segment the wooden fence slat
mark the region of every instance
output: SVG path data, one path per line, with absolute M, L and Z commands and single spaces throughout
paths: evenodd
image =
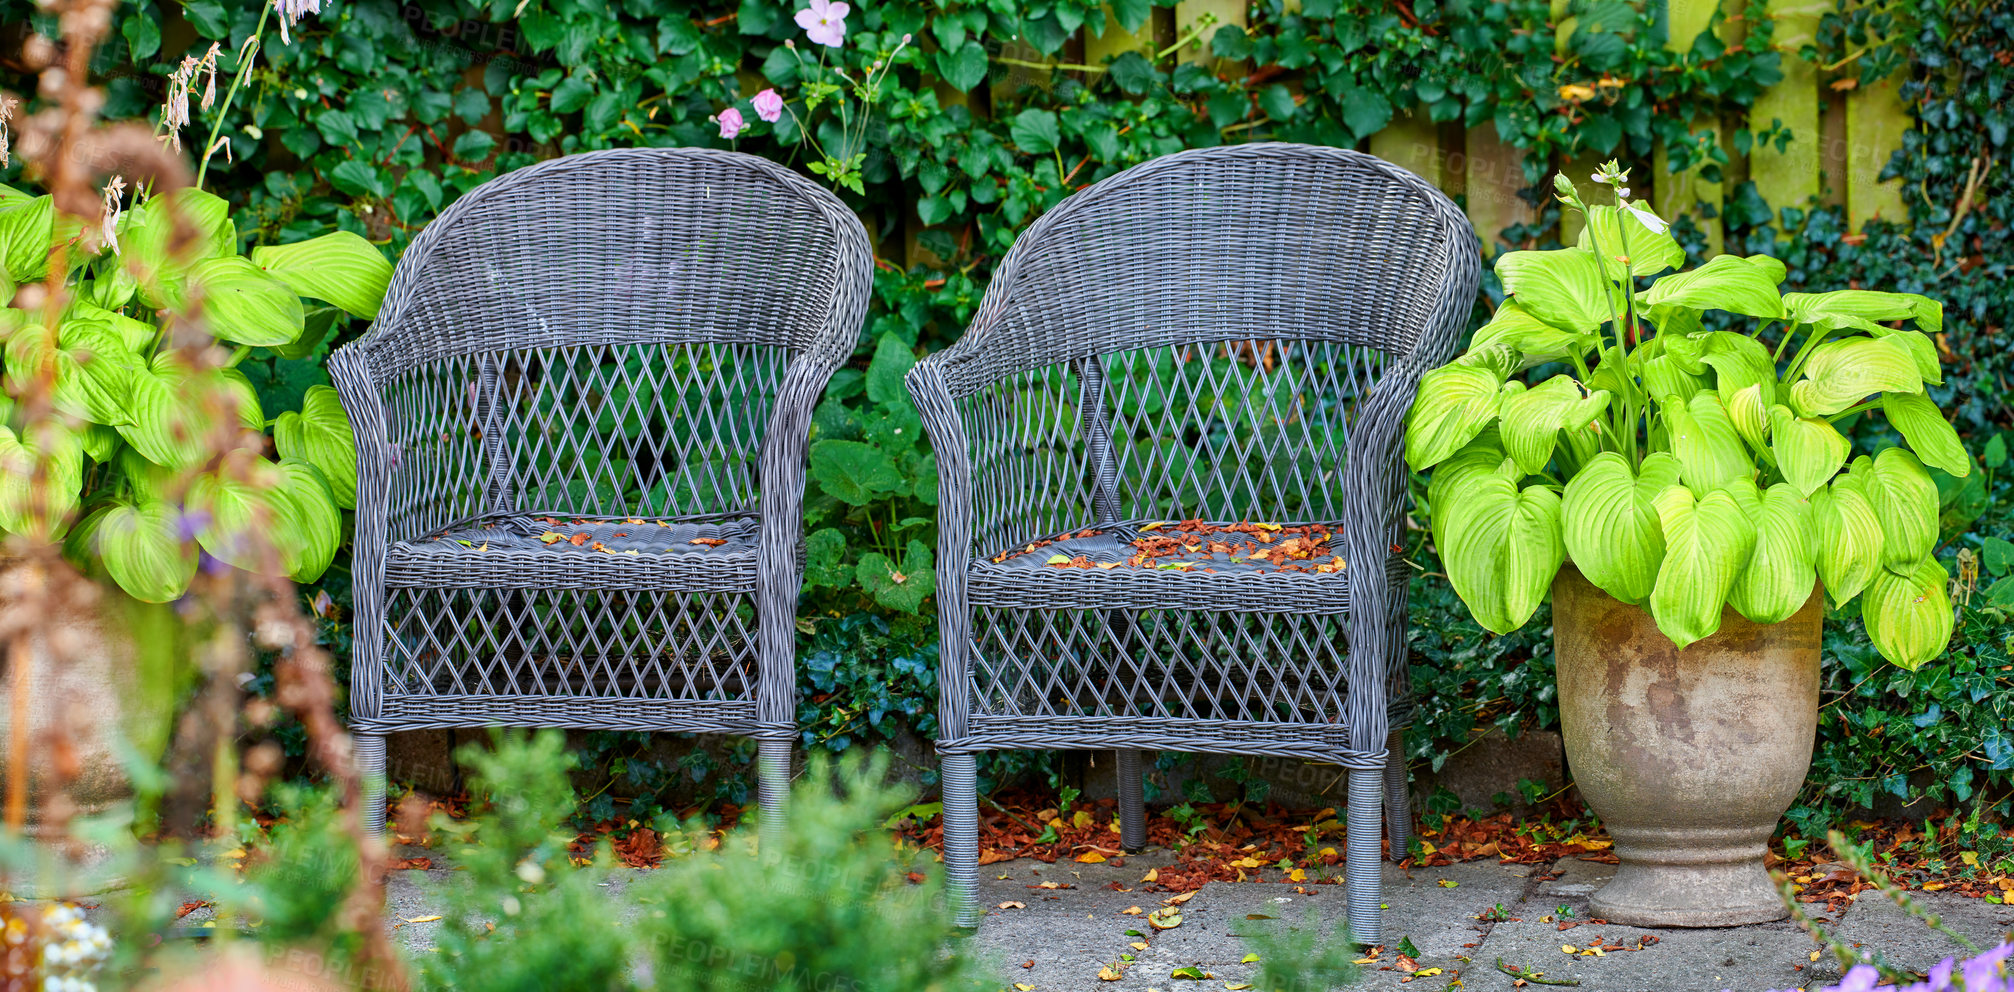
M 1119 22 L 1110 5 L 1104 5 L 1106 24 L 1103 34 L 1095 34 L 1088 25 L 1082 29 L 1086 65 L 1102 65 L 1108 57 L 1116 57 L 1130 51 L 1138 51 L 1150 56 L 1153 52 L 1153 25 L 1151 19 L 1143 23 L 1139 32 L 1129 32 Z
M 1516 194 L 1526 185 L 1523 172 L 1523 152 L 1500 138 L 1492 122 L 1468 128 L 1465 144 L 1463 185 L 1466 193 L 1467 213 L 1483 242 L 1485 258 L 1496 255 L 1502 230 L 1514 224 L 1530 223 L 1534 218 L 1532 207 Z
M 1857 230 L 1875 217 L 1898 222 L 1907 220 L 1899 178 L 1880 182 L 1879 174 L 1902 143 L 1902 137 L 1910 125 L 1910 115 L 1901 98 L 1899 76 L 1893 74 L 1877 83 L 1849 91 L 1846 98 L 1847 135 L 1846 200 L 1850 226 Z
M 1216 25 L 1203 33 L 1176 55 L 1180 61 L 1187 62 L 1209 53 L 1212 36 L 1224 25 L 1234 25 L 1241 28 L 1247 27 L 1247 0 L 1182 0 L 1175 7 L 1175 18 L 1177 37 L 1186 37 L 1205 13 L 1216 16 Z
M 1674 218 L 1680 214 L 1690 214 L 1707 235 L 1707 255 L 1720 254 L 1724 243 L 1724 226 L 1718 216 L 1723 200 L 1721 183 L 1706 181 L 1701 175 L 1701 167 L 1695 166 L 1674 174 L 1669 169 L 1668 149 L 1660 141 L 1654 154 L 1653 206 L 1663 217 Z M 1668 45 L 1673 51 L 1690 52 L 1697 37 L 1710 26 L 1714 14 L 1719 8 L 1719 0 L 1667 0 Z M 1720 130 L 1718 118 L 1696 118 L 1687 123 L 1691 132 L 1711 129 L 1717 143 Z M 1699 202 L 1712 206 L 1715 217 L 1708 220 L 1698 208 Z
M 1749 113 L 1748 128 L 1755 132 L 1768 130 L 1773 121 L 1780 121 L 1791 132 L 1791 141 L 1779 152 L 1773 144 L 1757 143 L 1751 151 L 1750 174 L 1758 194 L 1776 210 L 1786 207 L 1804 208 L 1809 200 L 1821 193 L 1821 151 L 1824 140 L 1817 66 L 1797 56 L 1801 47 L 1813 41 L 1823 14 L 1832 8 L 1832 3 L 1807 0 L 1770 0 L 1769 10 L 1774 26 L 1772 46 L 1781 56 L 1783 81 L 1760 94 Z
M 1439 127 L 1432 120 L 1427 107 L 1421 103 L 1407 112 L 1396 114 L 1386 127 L 1375 133 L 1369 139 L 1369 153 L 1413 172 L 1437 187 L 1442 186 L 1442 152 L 1439 141 Z

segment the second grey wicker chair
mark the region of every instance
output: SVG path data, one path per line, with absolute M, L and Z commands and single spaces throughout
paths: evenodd
M 385 733 L 405 729 L 502 725 L 728 733 L 757 737 L 765 829 L 778 824 L 795 727 L 794 618 L 801 577 L 801 510 L 810 417 L 829 377 L 855 347 L 871 288 L 872 254 L 860 221 L 833 195 L 777 164 L 749 155 L 702 149 L 624 149 L 561 157 L 501 176 L 463 195 L 416 237 L 399 262 L 375 326 L 331 357 L 330 369 L 356 433 L 359 467 L 354 564 L 355 618 L 351 708 L 360 767 L 373 783 L 365 815 L 382 826 Z
M 961 925 L 977 923 L 975 752 L 1011 748 L 1118 749 L 1123 846 L 1145 844 L 1140 749 L 1309 758 L 1348 768 L 1347 896 L 1353 937 L 1380 943 L 1380 808 L 1388 757 L 1387 681 L 1403 692 L 1407 567 L 1396 557 L 1406 476 L 1400 461 L 1404 419 L 1421 375 L 1451 354 L 1476 298 L 1481 261 L 1465 216 L 1437 190 L 1405 170 L 1354 151 L 1285 144 L 1254 144 L 1178 153 L 1132 168 L 1073 195 L 1022 233 L 997 272 L 970 327 L 955 346 L 919 362 L 908 379 L 939 459 L 940 483 L 939 601 L 945 858 Z M 1251 552 L 1298 524 L 1315 553 L 1282 564 Z M 1171 534 L 1191 565 L 1139 558 L 1135 539 Z M 1234 546 L 1209 547 L 1209 525 L 1273 524 Z M 1404 816 L 1394 816 L 1393 856 L 1404 853 Z M 1398 765 L 1394 800 L 1404 803 L 1403 764 Z

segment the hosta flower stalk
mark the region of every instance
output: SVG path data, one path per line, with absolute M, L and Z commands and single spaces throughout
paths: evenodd
M 1942 329 L 1942 304 L 1915 294 L 1855 290 L 1783 294 L 1785 266 L 1771 257 L 1723 255 L 1684 271 L 1685 253 L 1647 203 L 1629 200 L 1628 174 L 1611 161 L 1592 176 L 1612 203 L 1590 203 L 1564 174 L 1554 180 L 1558 200 L 1586 220 L 1577 245 L 1559 250 L 1507 252 L 1496 264 L 1508 298 L 1462 356 L 1424 376 L 1407 426 L 1407 458 L 1416 470 L 1432 470 L 1428 516 L 1451 582 L 1480 624 L 1500 634 L 1525 624 L 1565 562 L 1619 601 L 1643 606 L 1680 648 L 1716 632 L 1725 606 L 1760 624 L 1792 616 L 1822 582 L 1835 606 L 1861 596 L 1869 635 L 1886 658 L 1912 670 L 1943 651 L 1953 625 L 1944 569 L 1936 558 L 1939 500 L 1933 471 L 1964 477 L 1972 462 L 1926 388 L 1943 380 L 1932 335 Z M 1905 444 L 1857 451 L 1838 421 L 1878 412 Z M 1750 325 L 1742 330 L 1709 330 L 1711 311 Z M 1766 330 L 1783 336 L 1773 350 L 1762 340 Z M 1519 374 L 1551 371 L 1527 383 Z

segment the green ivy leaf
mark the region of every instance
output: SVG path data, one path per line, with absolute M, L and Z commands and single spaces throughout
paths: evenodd
M 906 482 L 887 455 L 880 449 L 864 442 L 837 440 L 821 440 L 812 444 L 809 453 L 810 476 L 825 493 L 853 506 L 864 506 L 879 495 L 902 489 Z
M 909 406 L 910 398 L 903 379 L 918 361 L 909 346 L 894 332 L 887 332 L 880 338 L 866 374 L 866 391 L 869 399 L 879 404 Z
M 864 555 L 856 568 L 856 578 L 862 588 L 881 606 L 906 613 L 920 613 L 921 603 L 935 591 L 934 557 L 930 548 L 919 540 L 912 539 L 907 542 L 900 565 L 877 551 Z
M 1029 154 L 1046 155 L 1056 150 L 1061 142 L 1057 115 L 1050 111 L 1034 108 L 1029 108 L 1019 113 L 1011 121 L 1010 134 L 1016 146 Z

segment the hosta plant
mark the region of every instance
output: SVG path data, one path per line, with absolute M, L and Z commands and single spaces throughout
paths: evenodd
M 1953 628 L 1944 568 L 1934 559 L 1940 503 L 1932 469 L 1963 477 L 1971 461 L 1925 387 L 1941 382 L 1937 347 L 1928 335 L 1941 329 L 1942 304 L 1919 295 L 1865 290 L 1782 294 L 1785 265 L 1771 257 L 1722 255 L 1684 272 L 1685 253 L 1643 201 L 1630 201 L 1625 174 L 1611 163 L 1593 177 L 1614 202 L 1590 205 L 1564 174 L 1554 182 L 1560 200 L 1586 220 L 1577 245 L 1559 250 L 1508 252 L 1495 264 L 1508 298 L 1462 356 L 1424 376 L 1407 427 L 1407 457 L 1416 470 L 1433 469 L 1428 491 L 1431 528 L 1451 582 L 1478 622 L 1499 634 L 1519 627 L 1534 613 L 1564 561 L 1615 599 L 1647 608 L 1662 632 L 1681 648 L 1717 631 L 1725 604 L 1757 623 L 1777 623 L 1797 612 L 1820 582 L 1835 607 L 1860 596 L 1868 634 L 1886 659 L 1912 669 L 1941 653 Z M 1907 445 L 1857 452 L 1838 421 L 1877 410 Z
M 5 390 L 0 406 L 0 530 L 34 541 L 62 541 L 70 557 L 102 569 L 134 598 L 159 603 L 182 596 L 204 556 L 226 565 L 284 571 L 299 582 L 315 579 L 329 566 L 343 535 L 342 510 L 354 508 L 356 463 L 353 434 L 332 388 L 309 387 L 301 411 L 267 412 L 239 364 L 252 354 L 307 355 L 330 334 L 344 314 L 374 317 L 391 273 L 390 263 L 365 239 L 342 231 L 300 243 L 238 251 L 239 237 L 224 200 L 194 187 L 154 197 L 120 213 L 118 181 L 107 189 L 107 222 L 88 229 L 54 209 L 51 199 L 0 186 L 0 318 Z M 15 400 L 45 394 L 55 409 L 41 417 Z M 62 291 L 53 295 L 30 288 L 47 285 L 54 265 Z M 276 547 L 281 561 L 261 557 Z

